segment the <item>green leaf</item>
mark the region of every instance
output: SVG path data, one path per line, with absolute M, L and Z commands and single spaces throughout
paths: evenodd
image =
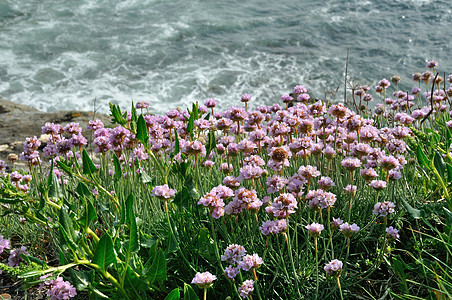
M 184 300 L 199 300 L 199 298 L 196 294 L 192 287 L 189 285 L 185 283 L 184 284 Z
M 140 140 L 145 147 L 147 149 L 149 148 L 148 143 L 149 137 L 147 133 L 147 126 L 145 121 L 143 115 L 140 115 L 138 119 L 137 128 L 136 139 Z
M 97 265 L 103 270 L 105 271 L 108 267 L 108 266 L 117 262 L 117 260 L 114 252 L 113 243 L 111 238 L 109 234 L 104 234 L 101 238 L 96 248 L 92 262 L 93 263 Z
M 134 210 L 133 211 L 134 203 L 134 198 L 133 194 L 130 194 L 126 201 L 126 216 L 127 222 L 129 225 L 129 241 L 127 245 L 127 253 L 130 253 L 135 252 L 139 250 L 139 241 L 138 230 L 135 217 Z
M 71 280 L 70 281 L 75 287 L 78 291 L 88 291 L 92 281 L 94 280 L 94 270 L 89 270 L 77 271 L 73 269 L 70 269 L 69 272 Z
M 83 182 L 79 182 L 76 189 L 77 194 L 81 197 L 86 197 L 88 198 L 93 196 L 93 192 L 90 190 L 89 189 Z
M 97 170 L 97 169 L 89 156 L 85 149 L 84 148 L 82 154 L 83 170 L 83 174 L 91 174 L 96 172 Z
M 74 252 L 76 252 L 78 247 L 77 246 L 74 241 L 69 235 L 67 231 L 61 226 L 59 227 L 60 235 L 60 241 L 61 245 L 67 247 L 73 251 Z
M 28 263 L 28 264 L 32 263 L 32 262 L 37 264 L 41 266 L 47 266 L 46 262 L 44 261 L 29 255 L 23 254 L 21 253 L 20 255 L 24 261 Z
M 187 127 L 187 131 L 190 135 L 192 141 L 194 137 L 194 131 L 193 133 L 194 125 L 194 113 L 192 110 L 192 114 L 191 112 L 190 117 L 188 121 Z
M 445 178 L 446 166 L 442 157 L 438 152 L 435 152 L 435 155 L 433 159 L 433 164 L 436 169 L 440 175 L 443 180 L 447 180 L 447 178 Z
M 79 220 L 80 224 L 85 228 L 85 231 L 89 226 L 91 222 L 97 219 L 97 214 L 95 209 L 93 205 L 89 199 L 85 199 L 84 203 L 85 207 L 84 213 L 82 217 Z
M 206 147 L 206 157 L 209 156 L 211 151 L 216 148 L 216 143 L 214 131 L 209 131 L 208 136 L 208 141 Z
M 168 252 L 173 252 L 177 251 L 178 247 L 179 246 L 176 238 L 174 234 L 170 232 L 169 232 L 167 241 L 168 241 L 167 253 Z
M 161 281 L 166 280 L 167 276 L 167 265 L 165 257 L 163 251 L 160 249 L 156 254 L 149 270 L 146 275 L 147 278 L 150 283 L 151 284 L 155 282 L 156 281 Z
M 137 274 L 132 270 L 130 266 L 129 265 L 124 279 L 125 283 L 124 286 L 125 290 L 130 291 L 144 291 L 149 289 L 147 284 L 144 280 L 137 276 Z
M 180 298 L 180 293 L 179 288 L 176 288 L 170 292 L 164 300 L 179 300 Z
M 402 293 L 408 293 L 408 291 L 406 281 L 407 276 L 405 272 L 406 266 L 405 268 L 405 264 L 401 258 L 400 255 L 396 255 L 398 256 L 392 258 L 392 265 L 395 272 L 399 277 L 401 280 Z
M 446 217 L 446 225 L 448 225 L 452 227 L 452 212 L 445 207 L 443 207 Z
M 59 168 L 63 170 L 65 172 L 71 177 L 73 176 L 71 167 L 64 163 L 65 162 L 60 161 L 56 161 L 57 164 Z
M 149 248 L 156 247 L 156 246 L 158 242 L 158 237 L 154 236 L 144 235 L 145 239 L 141 239 L 140 242 L 140 246 L 145 248 Z M 151 256 L 153 257 L 155 255 L 156 251 L 156 249 L 152 254 Z
M 438 133 L 429 128 L 425 128 L 425 130 L 427 133 L 430 140 L 431 144 L 438 144 L 440 140 L 440 137 Z
M 141 177 L 141 182 L 144 184 L 153 183 L 155 180 L 152 178 L 143 170 L 141 173 L 140 179 Z
M 119 124 L 123 126 L 127 123 L 127 119 L 125 118 L 123 113 L 122 113 L 120 108 L 119 105 L 110 103 L 110 108 L 111 116 L 113 117 L 111 121 L 114 124 Z M 126 112 L 125 114 L 127 114 Z
M 446 140 L 445 149 L 449 149 L 450 146 L 452 142 L 452 136 L 450 131 L 452 130 L 452 129 L 446 128 Z
M 173 155 L 177 155 L 180 151 L 180 144 L 177 131 L 175 130 L 174 129 L 175 143 L 175 148 L 173 154 Z
M 0 198 L 0 202 L 2 203 L 9 204 L 15 204 L 19 203 L 23 201 L 22 199 L 16 199 L 18 198 L 12 199 L 4 198 Z
M 117 180 L 121 180 L 122 176 L 122 171 L 118 157 L 117 157 L 115 153 L 113 156 L 114 167 L 115 169 L 115 179 Z
M 424 213 L 424 212 L 418 209 L 413 208 L 405 199 L 401 199 L 403 205 L 406 209 L 410 216 L 415 219 L 419 219 L 423 217 Z
M 65 208 L 61 208 L 60 211 L 59 216 L 59 220 L 60 228 L 64 230 L 70 240 L 75 243 L 77 242 L 77 238 L 74 227 L 73 222 Z
M 63 197 L 63 194 L 61 189 L 60 184 L 56 175 L 52 170 L 49 174 L 48 179 L 48 197 L 51 198 L 59 198 Z
M 194 120 L 198 120 L 199 118 L 199 109 L 197 101 L 196 103 L 193 103 L 192 106 L 192 112 L 194 115 Z
M 210 259 L 212 251 L 211 245 L 215 242 L 211 239 L 208 229 L 204 227 L 205 228 L 200 228 L 198 235 L 197 247 L 198 253 L 208 260 Z
M 97 289 L 93 287 L 92 290 L 93 293 L 99 297 L 105 299 L 111 299 L 111 298 L 103 293 Z M 93 299 L 98 299 L 94 297 Z
M 132 100 L 131 115 L 131 121 L 136 122 L 137 122 L 137 113 L 136 108 Z
M 452 166 L 448 163 L 446 163 L 446 168 L 448 176 L 448 183 L 452 183 Z
M 421 146 L 419 144 L 417 148 L 416 154 L 418 161 L 421 166 L 422 167 L 428 170 L 430 170 L 429 160 L 428 159 L 422 150 Z

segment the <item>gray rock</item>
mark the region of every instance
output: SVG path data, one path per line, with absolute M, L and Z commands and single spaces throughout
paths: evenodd
M 37 136 L 42 142 L 41 148 L 43 148 L 48 140 L 46 136 L 41 134 L 41 127 L 47 122 L 59 123 L 63 126 L 69 123 L 74 122 L 79 123 L 83 130 L 82 132 L 89 141 L 90 134 L 86 130 L 89 120 L 96 119 L 100 119 L 104 124 L 108 125 L 111 119 L 108 115 L 90 112 L 78 111 L 62 111 L 49 113 L 43 112 L 31 107 L 5 100 L 0 98 L 0 159 L 6 162 L 11 167 L 11 163 L 7 161 L 7 157 L 11 152 L 19 155 L 23 150 L 23 143 L 27 137 Z M 20 161 L 17 161 L 14 166 L 21 167 Z

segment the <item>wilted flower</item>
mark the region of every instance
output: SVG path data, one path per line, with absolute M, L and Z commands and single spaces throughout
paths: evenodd
M 435 60 L 431 60 L 427 62 L 426 67 L 427 68 L 434 68 L 438 66 L 438 64 Z
M 136 105 L 136 109 L 143 109 L 143 108 L 147 109 L 149 107 L 150 103 L 145 101 L 138 101 Z

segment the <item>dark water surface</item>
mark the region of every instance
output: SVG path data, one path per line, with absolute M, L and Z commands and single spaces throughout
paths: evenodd
M 439 72 L 452 73 L 451 45 L 452 11 L 451 1 L 417 0 L 369 1 L 353 0 L 332 1 L 304 0 L 299 1 L 279 0 L 216 1 L 200 0 L 52 0 L 32 1 L 0 0 L 0 97 L 30 105 L 42 110 L 81 109 L 91 111 L 95 97 L 102 111 L 107 111 L 109 100 L 128 108 L 131 101 L 148 100 L 154 112 L 160 113 L 177 106 L 186 107 L 189 102 L 215 97 L 224 108 L 240 102 L 240 97 L 245 91 L 253 96 L 254 105 L 271 103 L 298 84 L 305 84 L 314 97 L 321 97 L 326 92 L 342 87 L 347 48 L 350 49 L 349 75 L 360 83 L 374 86 L 381 78 L 402 75 L 402 88 L 411 88 L 413 84 L 410 79 L 412 73 L 425 71 L 426 60 L 434 59 L 439 62 Z

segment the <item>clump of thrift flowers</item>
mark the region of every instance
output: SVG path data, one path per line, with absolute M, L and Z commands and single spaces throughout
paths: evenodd
M 204 272 L 202 273 L 198 272 L 192 280 L 191 284 L 196 284 L 199 288 L 204 289 L 208 288 L 213 285 L 213 281 L 217 279 L 217 277 L 209 272 Z
M 244 298 L 248 298 L 251 296 L 251 292 L 254 291 L 254 281 L 252 280 L 245 280 L 239 288 L 238 290 L 240 294 L 240 296 Z
M 39 288 L 46 290 L 46 295 L 49 296 L 50 300 L 60 300 L 64 299 L 64 300 L 72 298 L 76 296 L 77 294 L 75 287 L 69 282 L 64 280 L 62 277 L 57 277 L 56 279 L 44 281 Z M 43 279 L 49 276 L 47 275 L 45 276 L 41 276 L 40 279 Z
M 395 204 L 389 201 L 385 201 L 387 202 L 380 202 L 376 203 L 373 210 L 373 214 L 380 215 L 378 216 L 386 217 L 390 214 L 395 212 Z

